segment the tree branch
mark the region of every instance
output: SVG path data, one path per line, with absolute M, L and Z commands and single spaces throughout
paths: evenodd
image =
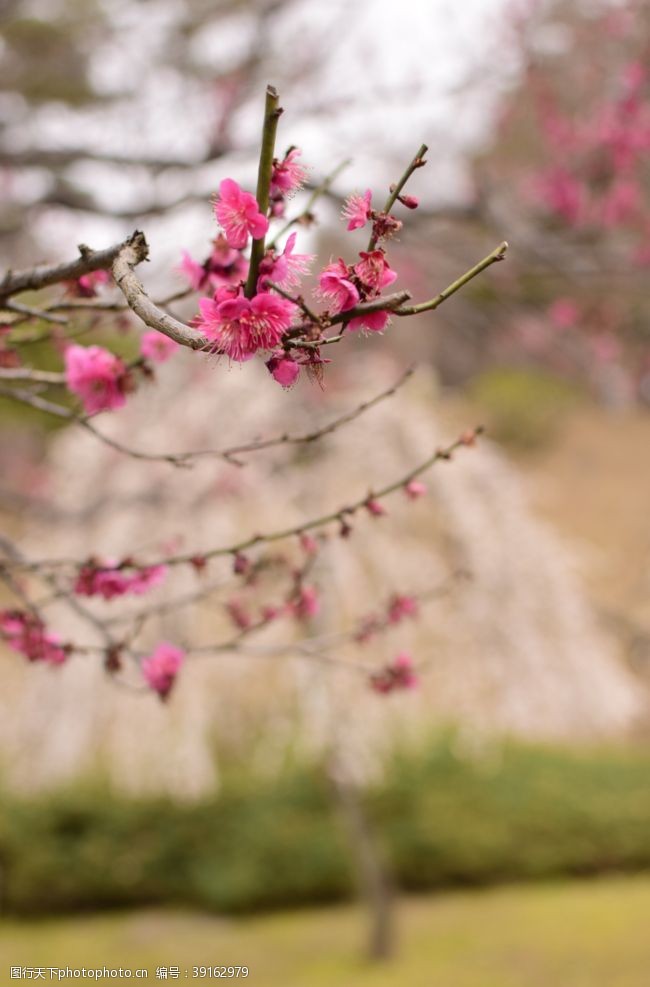
M 128 305 L 148 327 L 155 329 L 182 345 L 198 350 L 210 348 L 210 343 L 206 338 L 163 311 L 149 298 L 142 284 L 134 272 L 134 267 L 148 258 L 149 249 L 144 234 L 136 230 L 129 239 L 120 246 L 113 260 L 113 275 L 116 283 L 122 292 Z

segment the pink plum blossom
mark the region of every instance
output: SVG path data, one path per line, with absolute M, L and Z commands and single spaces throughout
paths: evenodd
M 168 697 L 185 659 L 185 652 L 168 642 L 160 642 L 151 655 L 143 659 L 141 663 L 141 671 L 148 685 L 164 700 Z
M 381 502 L 374 497 L 370 497 L 365 503 L 364 505 L 370 514 L 375 517 L 380 517 L 387 514 L 387 510 Z
M 221 285 L 233 283 L 245 279 L 248 268 L 248 264 L 241 251 L 233 248 L 229 245 L 223 234 L 219 234 L 213 242 L 213 247 L 211 253 L 203 263 L 196 262 L 187 251 L 182 251 L 182 259 L 177 269 L 187 280 L 193 290 L 215 289 Z
M 181 255 L 181 261 L 178 266 L 177 270 L 185 277 L 192 289 L 196 291 L 203 289 L 208 282 L 208 276 L 205 265 L 194 260 L 187 250 L 182 250 Z
M 224 231 L 226 239 L 230 247 L 241 249 L 247 245 L 249 234 L 255 239 L 263 238 L 268 229 L 268 219 L 260 212 L 258 202 L 252 194 L 244 191 L 234 180 L 227 178 L 220 183 L 219 190 L 219 195 L 215 203 L 215 212 L 217 219 Z
M 105 410 L 122 407 L 125 403 L 125 385 L 127 377 L 127 368 L 120 358 L 102 347 L 96 346 L 85 347 L 73 344 L 67 347 L 64 355 L 66 383 L 69 390 L 80 398 L 86 412 L 92 414 Z
M 274 349 L 280 342 L 285 332 L 290 328 L 295 310 L 295 304 L 272 293 L 262 292 L 249 299 L 230 288 L 221 288 L 216 293 L 214 299 L 204 298 L 199 300 L 201 315 L 196 324 L 216 346 L 218 350 L 226 354 L 232 359 L 243 362 L 249 359 L 260 349 Z
M 270 189 L 272 195 L 282 194 L 284 195 L 294 193 L 304 185 L 307 177 L 307 167 L 300 161 L 301 151 L 297 148 L 291 148 L 281 161 L 274 159 L 272 172 Z
M 358 290 L 350 279 L 351 273 L 344 261 L 340 257 L 338 260 L 327 265 L 319 275 L 319 284 L 318 293 L 322 299 L 330 304 L 332 312 L 336 314 L 354 307 L 359 301 L 360 296 Z
M 361 259 L 354 267 L 354 271 L 361 282 L 372 292 L 377 294 L 390 285 L 397 279 L 397 273 L 391 269 L 385 257 L 384 251 L 379 249 L 369 252 L 360 252 Z
M 142 356 L 155 362 L 160 363 L 166 362 L 179 347 L 178 343 L 156 330 L 152 330 L 144 333 L 141 339 L 140 350 Z
M 362 195 L 355 193 L 349 196 L 344 205 L 342 212 L 342 218 L 347 221 L 347 231 L 353 231 L 366 225 L 367 221 L 371 218 L 372 208 L 371 204 L 372 200 L 372 193 L 369 189 Z
M 295 288 L 299 283 L 301 278 L 308 273 L 309 266 L 314 259 L 314 255 L 293 253 L 297 235 L 294 231 L 289 237 L 282 253 L 278 255 L 275 251 L 269 251 L 262 260 L 259 270 L 258 291 L 264 290 L 265 286 L 269 281 L 276 284 L 281 288 L 290 289 Z
M 373 332 L 383 332 L 389 321 L 390 316 L 387 311 L 382 310 L 374 312 L 367 313 L 361 316 L 356 317 L 350 320 L 347 325 L 350 331 L 354 331 L 363 330 Z

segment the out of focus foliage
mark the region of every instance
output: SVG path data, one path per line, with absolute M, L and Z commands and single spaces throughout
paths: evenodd
M 554 439 L 566 415 L 580 400 L 578 392 L 567 382 L 542 370 L 532 368 L 496 367 L 483 372 L 472 382 L 469 393 L 479 408 L 489 434 L 500 442 L 523 449 L 535 449 L 545 445 Z
M 22 914 L 149 903 L 180 903 L 228 913 L 350 898 L 354 887 L 353 867 L 328 782 L 316 771 L 295 768 L 278 781 L 262 780 L 238 770 L 216 799 L 185 807 L 162 799 L 130 801 L 90 786 L 26 801 L 5 795 L 0 816 L 0 850 L 3 910 Z M 367 811 L 399 888 L 411 890 L 650 868 L 650 789 L 647 784 L 650 756 L 632 751 L 566 752 L 558 749 L 510 744 L 468 757 L 460 751 L 456 737 L 430 743 L 421 753 L 400 753 L 389 766 L 384 782 L 365 792 Z

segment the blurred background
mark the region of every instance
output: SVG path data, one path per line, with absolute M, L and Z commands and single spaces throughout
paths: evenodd
M 81 241 L 99 249 L 144 228 L 152 251 L 143 279 L 155 298 L 182 291 L 181 250 L 202 261 L 215 234 L 210 197 L 227 175 L 253 188 L 265 84 L 277 85 L 284 105 L 278 147 L 301 146 L 313 188 L 337 171 L 297 244 L 324 262 L 357 249 L 338 218 L 345 195 L 371 187 L 379 202 L 424 140 L 429 161 L 408 186 L 420 202 L 388 252 L 400 286 L 428 299 L 506 238 L 509 256 L 436 311 L 338 348 L 322 388 L 304 381 L 287 396 L 261 367 L 228 368 L 182 351 L 101 427 L 107 436 L 160 453 L 315 427 L 391 386 L 412 363 L 417 371 L 395 396 L 313 447 L 270 450 L 240 467 L 204 460 L 189 472 L 125 457 L 87 435 L 0 396 L 0 518 L 3 530 L 33 556 L 107 555 L 229 544 L 238 533 L 296 523 L 400 474 L 467 427 L 485 424 L 487 439 L 427 476 L 428 495 L 413 505 L 393 500 L 388 518 L 360 523 L 351 540 L 328 540 L 313 573 L 324 597 L 317 632 L 340 632 L 396 592 L 428 595 L 421 617 L 360 648 L 346 644 L 335 657 L 383 664 L 402 647 L 414 654 L 422 681 L 418 691 L 380 697 L 349 669 L 280 657 L 215 656 L 191 662 L 168 705 L 116 688 L 99 666 L 79 658 L 58 669 L 28 666 L 4 651 L 0 722 L 0 959 L 3 966 L 141 966 L 163 979 L 219 964 L 247 966 L 255 986 L 380 985 L 643 987 L 650 959 L 644 919 L 650 906 L 650 704 L 650 360 L 647 279 L 650 262 L 650 15 L 644 2 L 412 0 L 401 9 L 386 0 L 140 0 L 5 0 L 0 6 L 1 265 L 15 269 L 72 258 Z M 197 585 L 188 573 L 155 592 L 161 611 L 144 633 L 202 644 L 229 634 L 227 570 L 213 569 L 214 593 L 196 607 L 173 611 L 164 604 Z M 7 311 L 0 326 L 0 367 L 19 360 L 60 368 L 60 338 L 35 319 L 13 328 Z M 138 322 L 111 312 L 80 314 L 65 328 L 128 356 L 137 352 Z M 66 637 L 79 633 L 78 619 L 61 604 L 52 621 Z M 187 322 L 197 311 L 193 295 L 171 306 Z M 288 216 L 305 208 L 309 187 L 290 204 Z M 269 629 L 270 643 L 286 641 L 286 631 Z

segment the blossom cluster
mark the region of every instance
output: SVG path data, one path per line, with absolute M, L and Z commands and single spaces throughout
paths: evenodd
M 74 591 L 79 595 L 90 597 L 98 596 L 107 601 L 127 594 L 142 595 L 163 582 L 167 574 L 167 566 L 158 564 L 153 566 L 135 567 L 127 560 L 120 563 L 116 561 L 108 560 L 100 564 L 94 560 L 90 560 L 81 567 L 75 582 Z
M 30 661 L 41 661 L 54 665 L 59 665 L 66 661 L 69 651 L 57 635 L 48 631 L 41 620 L 37 615 L 19 610 L 5 610 L 0 612 L 0 634 L 11 649 L 23 655 Z

